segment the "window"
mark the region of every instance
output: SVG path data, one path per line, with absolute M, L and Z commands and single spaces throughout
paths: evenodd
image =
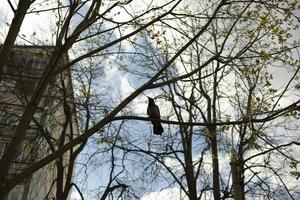
M 1 159 L 4 154 L 7 146 L 7 142 L 3 141 L 0 141 L 0 157 Z
M 20 162 L 23 161 L 24 148 L 24 144 L 23 143 L 18 147 L 16 155 L 15 160 Z
M 21 144 L 19 148 L 17 150 L 16 156 L 14 160 L 16 161 L 20 161 L 19 162 L 23 160 L 24 148 L 24 144 Z M 4 156 L 5 151 L 9 144 L 9 142 L 7 141 L 0 141 L 0 158 L 2 158 L 3 154 Z
M 34 60 L 33 62 L 33 66 L 31 66 L 35 69 L 40 69 L 41 67 L 40 66 L 41 62 L 38 60 Z
M 31 79 L 27 78 L 23 78 L 25 79 L 17 80 L 15 86 L 15 91 L 17 94 L 24 95 L 31 95 L 33 93 L 35 85 L 37 81 L 35 79 L 29 78 Z

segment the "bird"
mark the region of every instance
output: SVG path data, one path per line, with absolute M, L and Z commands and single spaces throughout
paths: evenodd
M 149 117 L 155 119 L 159 120 L 160 118 L 160 113 L 159 108 L 155 103 L 153 98 L 148 97 L 148 102 L 147 113 Z M 161 134 L 165 131 L 164 130 L 160 122 L 155 121 L 151 121 L 151 122 L 153 125 L 153 133 L 156 135 L 163 135 Z

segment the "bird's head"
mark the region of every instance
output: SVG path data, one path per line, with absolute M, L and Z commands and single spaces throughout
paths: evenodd
M 149 103 L 154 103 L 154 99 L 148 96 L 147 97 L 149 101 Z

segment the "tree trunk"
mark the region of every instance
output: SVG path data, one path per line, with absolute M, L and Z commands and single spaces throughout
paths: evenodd
M 185 164 L 185 171 L 187 183 L 188 184 L 189 198 L 191 200 L 197 200 L 197 190 L 196 181 L 194 173 L 194 169 L 193 164 L 191 148 L 192 150 L 191 138 L 192 140 L 191 136 L 189 136 L 185 138 L 186 149 L 184 150 Z
M 221 199 L 220 194 L 220 190 L 219 175 L 219 171 L 218 154 L 217 138 L 216 131 L 216 127 L 214 127 L 210 129 L 210 138 L 211 144 L 212 158 L 213 176 L 213 195 L 215 200 L 217 200 Z
M 59 200 L 63 200 L 63 190 L 64 174 L 63 161 L 63 157 L 61 157 L 57 159 L 56 163 L 57 173 L 56 190 L 56 199 Z
M 237 154 L 235 150 L 232 150 L 232 154 L 231 161 L 230 166 L 231 164 L 232 178 L 233 192 L 233 196 L 234 200 L 243 200 L 243 184 L 241 180 L 241 170 L 239 170 L 239 166 L 237 156 Z

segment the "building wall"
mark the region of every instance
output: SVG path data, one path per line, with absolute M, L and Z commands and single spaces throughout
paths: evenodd
M 1 157 L 21 116 L 24 109 L 33 92 L 34 88 L 47 64 L 51 51 L 51 47 L 21 46 L 14 48 L 7 65 L 4 69 L 4 74 L 0 86 L 0 157 Z M 53 79 L 47 88 L 39 105 L 37 111 L 34 116 L 35 121 L 31 121 L 30 126 L 26 134 L 26 138 L 20 148 L 20 150 L 14 161 L 9 173 L 9 179 L 17 174 L 36 160 L 43 157 L 52 151 L 47 141 L 47 137 L 55 147 L 63 130 L 64 123 L 66 120 L 64 112 L 62 93 L 62 80 L 66 85 L 66 90 L 68 97 L 68 104 L 73 107 L 72 89 L 69 70 L 53 78 Z M 7 200 L 13 200 L 20 199 L 24 200 L 37 199 L 43 199 L 47 195 L 49 200 L 55 198 L 55 190 L 56 170 L 55 163 L 53 162 L 35 173 L 21 184 L 14 188 L 8 195 Z M 67 56 L 65 56 L 61 64 L 68 62 Z M 75 121 L 71 124 L 77 130 Z M 68 155 L 65 155 L 64 161 L 66 164 Z

